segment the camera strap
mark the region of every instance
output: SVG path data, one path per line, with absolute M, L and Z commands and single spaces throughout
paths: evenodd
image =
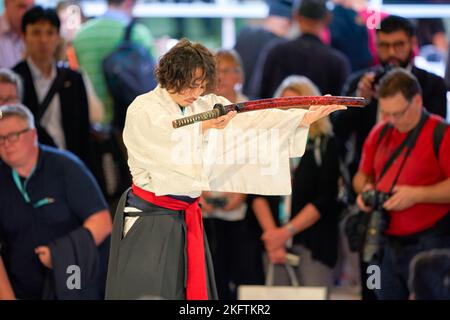
M 412 150 L 423 127 L 425 123 L 429 116 L 429 113 L 424 109 L 422 112 L 421 118 L 419 122 L 416 127 L 409 132 L 407 136 L 397 149 L 393 153 L 384 166 L 382 171 L 378 179 L 378 183 L 387 171 L 394 161 L 402 152 L 405 147 L 408 148 L 402 162 L 390 189 L 390 194 L 394 188 L 403 167 L 409 155 Z
M 55 94 L 59 92 L 59 91 L 63 86 L 64 79 L 66 74 L 66 69 L 57 67 L 57 75 L 42 102 L 38 107 L 38 111 L 37 112 L 36 117 L 38 121 L 39 122 L 41 118 L 42 118 L 50 104 Z

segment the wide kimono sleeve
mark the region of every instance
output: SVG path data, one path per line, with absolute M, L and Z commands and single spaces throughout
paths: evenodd
M 305 150 L 309 127 L 298 126 L 306 111 L 298 109 L 284 110 L 273 110 L 255 111 L 236 115 L 225 130 L 209 130 L 206 138 L 208 142 L 203 148 L 204 169 L 209 178 L 210 189 L 215 191 L 249 193 L 265 195 L 283 195 L 291 193 L 291 181 L 289 163 L 289 158 L 302 156 Z
M 208 189 L 207 179 L 203 176 L 201 155 L 202 149 L 200 127 L 199 123 L 174 130 L 172 124 L 173 119 L 180 118 L 180 114 L 172 114 L 168 112 L 167 107 L 161 99 L 155 99 L 151 94 L 139 96 L 128 109 L 123 135 L 124 142 L 128 153 L 128 162 L 133 179 L 133 183 L 144 189 L 154 192 L 158 195 L 171 194 L 177 194 L 194 195 L 204 189 Z

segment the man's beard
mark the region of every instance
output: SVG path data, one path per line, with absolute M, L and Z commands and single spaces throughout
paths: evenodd
M 384 67 L 389 66 L 393 66 L 397 67 L 406 68 L 412 61 L 413 56 L 413 52 L 412 49 L 407 59 L 403 60 L 400 60 L 394 57 L 389 57 L 388 59 L 384 60 L 380 60 L 380 64 Z

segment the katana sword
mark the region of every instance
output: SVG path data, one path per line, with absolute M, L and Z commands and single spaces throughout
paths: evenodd
M 362 107 L 366 105 L 366 99 L 359 97 L 333 96 L 296 96 L 292 97 L 273 98 L 256 100 L 233 104 L 225 105 L 219 104 L 215 104 L 212 110 L 196 114 L 175 120 L 172 123 L 174 128 L 177 128 L 192 124 L 196 122 L 204 121 L 216 118 L 226 114 L 231 111 L 236 111 L 239 113 L 267 109 L 285 109 L 296 108 L 307 109 L 313 105 L 343 105 L 351 107 Z

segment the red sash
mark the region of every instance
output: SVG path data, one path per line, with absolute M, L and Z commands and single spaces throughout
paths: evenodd
M 208 300 L 207 292 L 205 258 L 202 218 L 201 210 L 199 206 L 199 199 L 190 204 L 177 199 L 172 198 L 168 196 L 157 196 L 153 193 L 140 188 L 132 184 L 132 190 L 135 195 L 145 200 L 158 206 L 172 210 L 184 210 L 187 233 L 186 239 L 187 243 L 187 273 L 186 300 Z

